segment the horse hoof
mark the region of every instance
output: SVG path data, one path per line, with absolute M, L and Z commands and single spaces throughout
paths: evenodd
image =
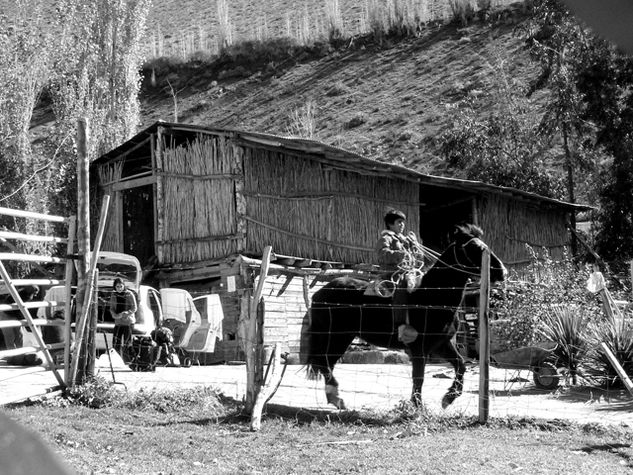
M 328 400 L 329 403 L 333 405 L 338 409 L 340 410 L 344 410 L 348 409 L 346 407 L 343 399 L 338 398 L 335 400 Z
M 347 409 L 345 405 L 344 400 L 336 396 L 329 394 L 328 393 L 327 398 L 327 402 L 335 407 L 340 410 L 345 410 Z
M 445 409 L 452 404 L 459 395 L 460 394 L 458 394 L 454 392 L 450 392 L 446 394 L 445 394 L 442 400 L 442 408 Z
M 421 394 L 414 394 L 411 399 L 412 404 L 416 407 L 418 407 L 422 406 L 422 399 Z

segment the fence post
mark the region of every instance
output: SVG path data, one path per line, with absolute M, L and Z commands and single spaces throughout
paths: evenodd
M 479 390 L 479 422 L 483 424 L 487 422 L 489 414 L 489 376 L 490 354 L 489 315 L 490 264 L 490 251 L 487 247 L 482 254 L 480 288 L 479 311 L 479 363 L 480 367 Z
M 78 378 L 80 381 L 83 379 L 78 377 L 78 368 L 82 369 L 83 373 L 82 377 L 94 369 L 87 369 L 87 354 L 88 348 L 84 339 L 84 335 L 87 324 L 88 314 L 91 308 L 92 293 L 95 286 L 95 277 L 98 254 L 101 248 L 101 244 L 105 230 L 110 200 L 110 196 L 106 194 L 103 198 L 98 230 L 92 253 L 92 257 L 88 256 L 90 265 L 87 271 L 83 299 L 79 302 L 79 292 L 77 298 L 77 313 L 78 317 L 76 327 L 76 343 L 75 354 L 71 370 L 71 381 L 73 386 Z M 83 366 L 79 367 L 80 354 L 82 358 Z M 81 313 L 78 309 L 81 302 L 82 308 Z M 93 331 L 97 330 L 94 328 L 89 331 Z
M 83 314 L 83 306 L 88 284 L 87 280 L 88 268 L 90 264 L 90 226 L 89 203 L 89 181 L 88 136 L 88 127 L 86 119 L 79 119 L 77 123 L 77 185 L 78 189 L 77 200 L 77 251 L 80 257 L 77 268 L 76 315 L 79 316 Z M 73 386 L 76 379 L 83 380 L 87 357 L 82 337 L 79 332 L 79 327 L 82 322 L 78 318 L 76 329 L 76 346 L 74 360 L 72 364 L 71 382 Z
M 71 327 L 72 281 L 74 269 L 74 262 L 71 255 L 75 253 L 75 247 L 76 229 L 77 221 L 75 216 L 71 216 L 69 220 L 67 251 L 65 274 L 65 292 L 64 315 L 64 335 L 65 339 L 64 356 L 64 374 L 66 386 L 69 386 L 71 382 L 70 379 L 71 374 L 70 365 L 70 352 L 72 344 L 72 334 Z
M 247 412 L 252 412 L 260 389 L 262 384 L 263 374 L 263 338 L 264 306 L 261 297 L 265 280 L 268 272 L 272 250 L 271 246 L 265 247 L 261 262 L 261 268 L 257 286 L 252 296 L 249 300 L 247 321 L 243 322 L 244 348 L 246 359 L 247 380 L 245 408 Z

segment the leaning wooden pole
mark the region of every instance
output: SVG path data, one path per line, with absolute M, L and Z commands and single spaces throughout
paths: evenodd
M 612 365 L 618 374 L 620 378 L 631 395 L 633 395 L 633 383 L 632 383 L 624 369 L 619 362 L 614 354 L 605 342 L 600 343 L 602 349 Z
M 489 385 L 490 351 L 489 318 L 490 274 L 490 251 L 487 247 L 482 255 L 480 291 L 479 312 L 479 363 L 480 367 L 479 390 L 479 422 L 483 424 L 487 422 L 489 414 Z
M 87 272 L 86 277 L 85 291 L 81 303 L 81 311 L 77 310 L 79 317 L 76 326 L 76 344 L 75 355 L 72 366 L 71 377 L 71 385 L 75 384 L 78 378 L 78 369 L 82 368 L 88 373 L 92 373 L 94 368 L 86 368 L 87 349 L 88 350 L 84 336 L 91 307 L 91 301 L 95 286 L 95 281 L 96 267 L 101 246 L 105 230 L 110 200 L 110 195 L 105 195 L 103 199 L 99 224 L 94 246 L 90 260 L 90 266 Z M 84 366 L 79 366 L 79 361 L 82 354 L 84 358 Z M 89 331 L 97 331 L 94 328 Z

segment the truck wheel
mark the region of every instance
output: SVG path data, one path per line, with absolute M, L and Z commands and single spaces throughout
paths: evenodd
M 555 366 L 551 362 L 540 362 L 539 367 L 533 368 L 533 379 L 535 386 L 541 389 L 552 390 L 558 388 L 560 377 Z

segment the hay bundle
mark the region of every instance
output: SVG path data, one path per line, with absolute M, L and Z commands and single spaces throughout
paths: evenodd
M 123 248 L 122 235 L 123 237 L 122 226 L 123 222 L 122 217 L 122 200 L 121 193 L 113 193 L 113 184 L 121 180 L 122 175 L 124 160 L 118 160 L 113 162 L 108 163 L 98 166 L 98 172 L 99 182 L 103 187 L 103 193 L 114 197 L 111 201 L 106 230 L 102 244 L 102 249 L 111 251 L 122 252 Z

